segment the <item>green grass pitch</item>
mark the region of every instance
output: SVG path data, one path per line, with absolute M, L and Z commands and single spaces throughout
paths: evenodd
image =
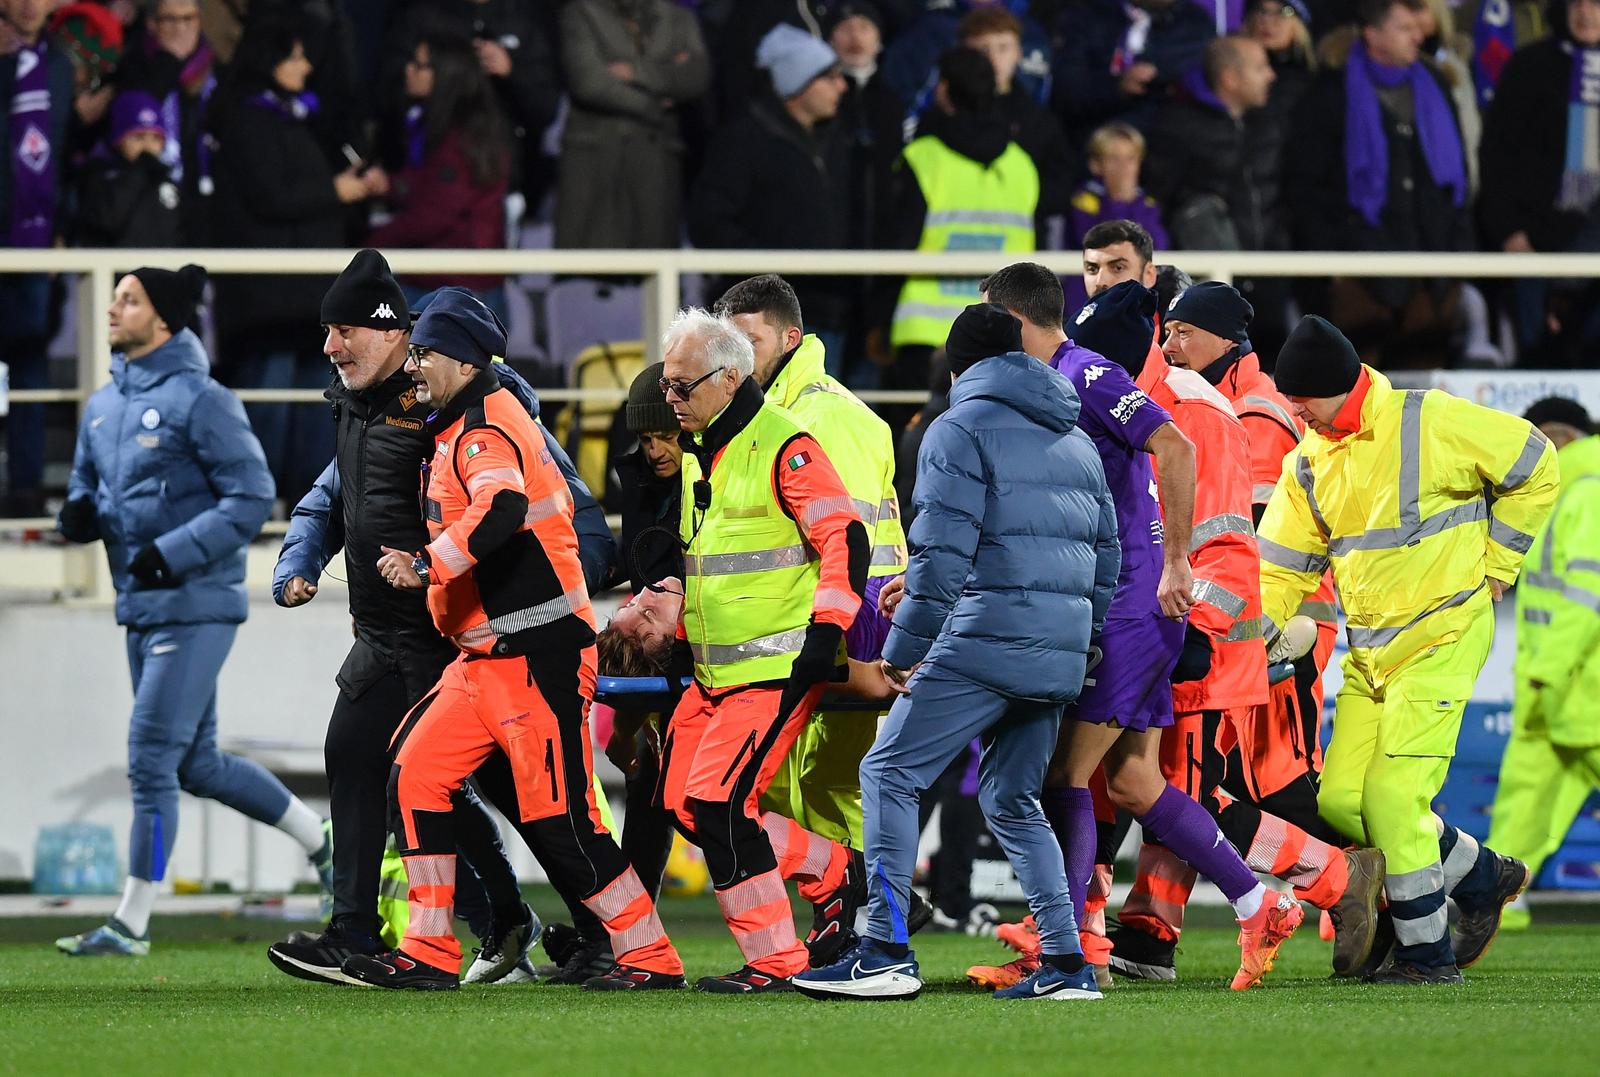
M 1462 988 L 1396 989 L 1328 981 L 1328 952 L 1310 918 L 1262 987 L 1240 995 L 1225 989 L 1238 957 L 1233 935 L 1216 910 L 1195 910 L 1180 950 L 1178 984 L 1130 984 L 1122 980 L 1102 1003 L 998 1003 L 965 985 L 962 973 L 971 962 L 1003 962 L 1010 955 L 993 940 L 946 935 L 918 937 L 916 950 L 929 987 L 910 1003 L 819 1003 L 794 995 L 754 999 L 701 996 L 691 991 L 620 997 L 538 985 L 472 988 L 444 995 L 319 986 L 286 977 L 267 964 L 263 948 L 296 925 L 248 918 L 157 917 L 154 954 L 143 960 L 67 959 L 49 945 L 55 935 L 91 926 L 60 917 L 0 920 L 0 1073 L 41 1074 L 465 1074 L 704 1074 L 720 1077 L 765 1074 L 1071 1074 L 1080 1070 L 1119 1077 L 1146 1074 L 1592 1074 L 1600 1071 L 1600 1048 L 1592 1032 L 1600 1004 L 1600 925 L 1546 918 L 1532 931 L 1502 937 Z M 667 900 L 662 911 L 693 976 L 732 969 L 741 962 L 709 899 Z M 547 892 L 535 892 L 536 908 L 555 911 Z

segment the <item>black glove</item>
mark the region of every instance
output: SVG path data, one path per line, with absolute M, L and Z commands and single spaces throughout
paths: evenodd
M 65 503 L 58 514 L 57 529 L 68 540 L 75 543 L 89 543 L 100 539 L 97 512 L 93 496 L 80 496 Z
M 789 686 L 807 690 L 820 683 L 848 679 L 839 675 L 838 654 L 844 635 L 844 630 L 833 624 L 814 622 L 808 626 L 802 648 L 792 667 Z
M 1171 683 L 1184 683 L 1202 680 L 1211 669 L 1213 651 L 1211 639 L 1193 625 L 1187 625 L 1185 632 L 1185 637 L 1180 657 L 1170 676 Z
M 129 574 L 143 587 L 149 589 L 170 588 L 178 585 L 178 581 L 156 545 L 152 543 L 139 550 L 129 562 L 127 568 Z

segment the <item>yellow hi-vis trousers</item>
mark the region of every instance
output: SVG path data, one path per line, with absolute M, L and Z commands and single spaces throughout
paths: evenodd
M 1590 793 L 1600 787 L 1600 745 L 1576 745 L 1556 744 L 1540 710 L 1539 693 L 1527 680 L 1518 680 L 1512 735 L 1502 760 L 1488 844 L 1497 851 L 1524 861 L 1536 878 L 1545 860 L 1559 848 Z

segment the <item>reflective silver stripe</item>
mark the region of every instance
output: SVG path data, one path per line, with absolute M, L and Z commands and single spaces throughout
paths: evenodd
M 1533 544 L 1534 537 L 1507 524 L 1497 518 L 1491 518 L 1489 525 L 1489 535 L 1490 539 L 1518 553 L 1526 554 Z
M 1567 567 L 1568 571 L 1583 571 L 1595 573 L 1600 573 L 1600 561 L 1596 561 L 1579 559 L 1575 559 L 1568 562 Z
M 645 895 L 645 891 L 635 871 L 627 871 L 599 893 L 581 902 L 602 920 L 612 920 L 618 918 L 639 898 Z
M 1281 634 L 1281 629 L 1270 616 L 1263 614 L 1259 619 L 1262 629 L 1262 634 L 1269 647 L 1274 643 Z
M 965 296 L 953 300 L 948 304 L 940 304 L 920 302 L 902 302 L 895 308 L 894 320 L 904 320 L 914 318 L 925 318 L 946 320 L 960 314 L 967 304 Z
M 1552 611 L 1537 609 L 1524 609 L 1522 613 L 1522 619 L 1526 622 L 1533 624 L 1551 624 L 1553 617 Z
M 813 597 L 814 608 L 818 610 L 830 610 L 853 615 L 860 607 L 862 597 L 852 591 L 830 587 L 821 589 Z
M 901 515 L 896 497 L 891 497 L 881 500 L 878 507 L 878 519 L 899 519 Z
M 1357 535 L 1331 538 L 1329 542 L 1330 555 L 1342 556 L 1358 550 L 1370 551 L 1396 549 L 1417 543 L 1424 539 L 1461 525 L 1482 521 L 1488 514 L 1487 504 L 1481 497 L 1436 513 L 1414 524 L 1403 524 L 1398 527 L 1373 529 Z
M 1337 618 L 1337 608 L 1334 602 L 1306 599 L 1301 604 L 1295 613 L 1323 622 L 1335 622 Z
M 511 635 L 521 631 L 546 625 L 573 613 L 589 603 L 587 591 L 582 587 L 577 587 L 543 603 L 489 619 L 489 627 L 498 636 Z
M 1310 511 L 1323 536 L 1327 537 L 1330 533 L 1328 526 L 1315 497 L 1313 481 L 1309 461 L 1301 454 L 1296 460 L 1295 473 L 1296 478 L 1303 490 Z
M 1195 602 L 1206 602 L 1231 617 L 1237 618 L 1242 615 L 1246 607 L 1246 600 L 1212 581 L 1204 578 L 1194 579 L 1193 596 Z
M 1323 574 L 1327 569 L 1330 561 L 1327 557 L 1296 550 L 1257 536 L 1257 546 L 1262 560 L 1273 565 L 1295 572 Z
M 1254 485 L 1252 492 L 1252 497 L 1253 503 L 1262 504 L 1270 501 L 1272 495 L 1276 488 L 1276 483 L 1259 483 Z
M 1022 228 L 1033 229 L 1035 222 L 1030 215 L 1015 212 L 991 210 L 947 210 L 927 213 L 925 227 L 945 227 L 963 225 Z
M 1420 525 L 1421 420 L 1426 390 L 1408 390 L 1405 394 L 1400 425 L 1399 500 L 1399 521 L 1401 529 L 1413 531 Z
M 1254 640 L 1263 638 L 1263 618 L 1258 617 L 1236 621 L 1233 627 L 1221 638 L 1223 642 L 1236 642 Z
M 1542 572 L 1528 573 L 1524 578 L 1524 583 L 1536 588 L 1559 593 L 1570 601 L 1594 611 L 1600 614 L 1600 596 L 1584 587 L 1568 582 L 1556 575 Z
M 878 521 L 879 507 L 874 503 L 853 498 L 853 505 L 865 525 L 869 527 L 875 526 Z
M 472 562 L 460 549 L 447 532 L 439 536 L 431 545 L 431 553 L 453 574 L 459 574 L 469 570 Z
M 520 470 L 515 467 L 495 467 L 483 470 L 472 477 L 467 483 L 469 496 L 475 496 L 482 487 L 493 484 L 502 484 L 519 491 L 524 489 L 525 481 Z
M 564 487 L 554 493 L 530 502 L 525 515 L 524 526 L 532 526 L 544 520 L 563 514 L 570 503 L 570 492 Z
M 904 566 L 907 562 L 907 555 L 905 546 L 901 544 L 881 544 L 873 547 L 869 565 L 874 566 Z
M 809 528 L 829 516 L 839 513 L 855 513 L 859 503 L 847 496 L 832 496 L 815 499 L 807 504 L 800 520 L 801 526 Z
M 1402 945 L 1421 945 L 1437 942 L 1443 938 L 1447 931 L 1447 910 L 1442 904 L 1438 909 L 1418 919 L 1405 919 L 1396 914 L 1393 918 L 1396 941 Z
M 1238 514 L 1224 513 L 1210 517 L 1194 526 L 1191 538 L 1191 553 L 1209 542 L 1228 534 L 1254 535 L 1254 529 L 1249 518 Z
M 700 664 L 713 665 L 730 664 L 749 659 L 765 657 L 777 657 L 798 653 L 803 646 L 806 630 L 802 628 L 759 638 L 740 644 L 701 644 L 691 642 L 691 649 L 695 661 Z
M 1385 876 L 1385 890 L 1389 901 L 1412 900 L 1443 890 L 1445 877 L 1442 865 L 1437 861 L 1425 867 L 1404 873 L 1390 873 Z
M 1475 588 L 1460 592 L 1440 605 L 1422 612 L 1402 626 L 1379 628 L 1370 628 L 1347 625 L 1347 639 L 1352 648 L 1374 648 L 1386 645 L 1430 615 L 1462 605 L 1484 588 L 1485 584 L 1480 584 Z
M 1562 488 L 1556 501 L 1549 514 L 1549 522 L 1544 533 L 1545 543 L 1541 550 L 1540 567 L 1546 574 L 1553 570 L 1554 549 L 1557 541 L 1555 525 L 1563 503 L 1568 494 L 1580 484 L 1587 482 L 1600 481 L 1600 475 L 1585 474 L 1568 483 L 1563 480 Z M 1583 566 L 1589 566 L 1588 571 L 1600 571 L 1600 563 L 1575 560 L 1569 563 L 1569 569 L 1580 571 L 1584 570 Z
M 1531 431 L 1519 457 L 1505 477 L 1496 487 L 1497 491 L 1503 493 L 1516 489 L 1530 478 L 1538 463 L 1548 442 L 1542 433 L 1536 428 Z
M 1267 412 L 1270 416 L 1283 424 L 1294 436 L 1297 441 L 1301 440 L 1303 436 L 1293 417 L 1276 401 L 1263 397 L 1248 395 L 1242 399 L 1241 404 L 1253 408 L 1258 408 Z
M 805 564 L 814 558 L 808 546 L 798 545 L 767 550 L 703 555 L 685 554 L 685 575 L 698 576 L 730 575 L 797 567 Z

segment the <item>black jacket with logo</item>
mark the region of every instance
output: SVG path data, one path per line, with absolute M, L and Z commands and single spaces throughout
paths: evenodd
M 376 570 L 383 546 L 414 551 L 422 549 L 429 540 L 420 505 L 420 468 L 434 446 L 424 422 L 431 409 L 418 401 L 411 377 L 400 371 L 368 390 L 351 393 L 336 379 L 324 395 L 332 402 L 337 426 L 337 455 L 350 608 L 359 638 L 339 674 L 340 686 L 355 697 L 377 678 L 393 671 L 400 657 L 415 661 L 422 677 L 432 677 L 455 656 L 455 648 L 438 634 L 426 605 L 425 590 L 403 591 L 390 586 Z

